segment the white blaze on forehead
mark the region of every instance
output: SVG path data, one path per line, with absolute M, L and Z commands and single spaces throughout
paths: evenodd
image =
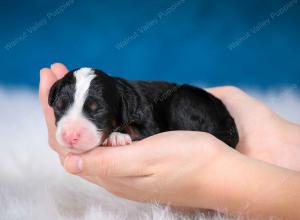
M 96 76 L 93 69 L 89 68 L 82 68 L 74 72 L 74 75 L 76 79 L 76 84 L 74 98 L 74 102 L 72 108 L 70 109 L 74 114 L 76 110 L 76 114 L 81 112 L 86 99 L 91 82 Z

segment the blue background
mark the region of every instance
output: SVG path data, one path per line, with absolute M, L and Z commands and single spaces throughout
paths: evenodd
M 1 1 L 0 14 L 1 33 L 0 38 L 0 62 L 1 66 L 0 85 L 11 86 L 28 86 L 35 89 L 38 85 L 39 69 L 58 61 L 65 63 L 71 69 L 83 66 L 99 68 L 111 74 L 132 79 L 153 79 L 209 85 L 232 84 L 240 86 L 251 86 L 263 88 L 291 85 L 299 87 L 300 83 L 300 2 L 296 1 L 285 13 L 274 19 L 270 18 L 271 13 L 277 11 L 290 1 L 261 0 L 237 1 L 231 0 L 227 1 L 193 0 L 178 1 L 164 0 L 146 1 L 142 0 L 106 1 L 92 1 L 76 0 L 67 7 L 63 8 L 67 1 L 42 1 L 34 0 L 22 1 L 12 0 L 10 1 Z M 269 17 L 271 23 L 263 26 L 260 31 L 243 40 L 233 51 L 228 48 L 230 44 L 245 36 L 254 26 L 264 22 Z M 120 49 L 115 45 L 130 38 L 126 46 Z M 7 45 L 14 41 L 18 43 L 14 46 L 8 49 Z M 142 33 L 139 28 L 143 26 L 149 28 Z M 37 27 L 33 33 L 28 30 L 33 27 Z M 26 38 L 19 40 L 25 31 Z M 160 12 L 166 14 L 161 17 L 157 16 Z M 61 10 L 57 15 L 53 16 L 56 10 Z M 46 20 L 46 24 L 36 25 Z M 51 20 L 46 16 L 52 13 Z

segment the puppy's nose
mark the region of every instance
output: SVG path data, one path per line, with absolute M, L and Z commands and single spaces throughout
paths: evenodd
M 68 144 L 70 145 L 74 145 L 78 143 L 80 139 L 80 133 L 75 131 L 76 132 L 63 132 L 62 136 L 64 141 Z

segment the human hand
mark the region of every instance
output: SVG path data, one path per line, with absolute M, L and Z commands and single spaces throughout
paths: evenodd
M 238 88 L 230 86 L 226 86 L 222 87 L 219 87 L 208 89 L 209 92 L 221 99 L 235 120 L 238 130 L 240 139 L 236 149 L 240 152 L 251 157 L 287 168 L 300 171 L 300 126 L 287 121 L 275 113 L 265 105 L 251 97 Z
M 259 218 L 268 219 L 272 217 L 280 219 L 294 219 L 300 217 L 300 213 L 297 205 L 300 201 L 300 176 L 297 172 L 271 165 L 242 155 L 211 135 L 206 133 L 189 131 L 172 131 L 155 135 L 134 143 L 130 146 L 106 148 L 97 148 L 87 153 L 79 155 L 67 155 L 64 165 L 67 171 L 80 176 L 104 188 L 118 196 L 132 200 L 138 201 L 157 202 L 174 206 L 217 210 L 234 216 Z
M 279 216 L 294 216 L 298 209 L 294 209 L 291 204 L 299 203 L 292 200 L 300 197 L 290 197 L 288 193 L 283 194 L 282 189 L 290 189 L 290 193 L 295 192 L 299 182 L 298 174 L 279 169 L 247 158 L 233 150 L 217 139 L 208 134 L 199 132 L 179 131 L 169 132 L 156 135 L 124 147 L 104 148 L 98 148 L 81 156 L 81 160 L 74 155 L 69 155 L 64 159 L 66 153 L 57 143 L 55 139 L 55 128 L 53 112 L 47 103 L 49 89 L 55 81 L 66 73 L 67 69 L 60 64 L 55 64 L 51 69 L 43 69 L 41 73 L 40 96 L 49 132 L 49 145 L 60 154 L 66 170 L 81 176 L 86 179 L 107 189 L 116 195 L 130 199 L 143 201 L 156 200 L 163 203 L 169 203 L 173 205 L 198 207 L 216 209 L 222 206 L 234 213 L 239 213 L 246 200 L 247 210 L 255 214 L 263 213 L 267 215 L 278 213 Z M 208 90 L 221 99 L 235 119 L 241 138 L 238 150 L 250 156 L 279 164 L 273 154 L 271 160 L 268 154 L 260 154 L 259 147 L 271 145 L 263 151 L 277 150 L 276 140 L 284 135 L 283 144 L 296 145 L 298 141 L 293 138 L 299 127 L 282 119 L 262 104 L 254 100 L 236 88 L 228 87 L 212 88 Z M 275 188 L 276 195 L 268 193 L 261 195 L 261 190 L 268 188 L 270 180 L 279 185 Z M 256 194 L 258 200 L 248 201 Z M 280 157 L 291 156 L 291 154 L 284 154 Z M 287 213 L 287 208 L 292 208 L 293 210 Z M 279 151 L 287 145 L 278 147 Z M 280 135 L 277 129 L 283 131 Z
M 210 164 L 220 152 L 230 150 L 226 145 L 209 134 L 197 132 L 191 132 L 183 131 L 181 132 L 170 132 L 157 135 L 126 147 L 104 148 L 98 148 L 82 156 L 84 163 L 83 168 L 89 170 L 84 170 L 78 174 L 90 181 L 104 187 L 111 192 L 120 196 L 138 200 L 158 199 L 162 201 L 174 203 L 175 199 L 181 199 L 175 203 L 187 206 L 195 206 L 197 201 L 190 200 L 190 203 L 186 204 L 184 199 L 190 195 L 189 188 L 198 181 L 198 176 L 194 175 L 197 169 L 201 170 L 210 160 Z M 63 77 L 69 71 L 61 64 L 53 64 L 50 69 L 46 68 L 41 70 L 40 99 L 44 113 L 47 125 L 49 137 L 49 144 L 59 155 L 66 169 L 70 172 L 77 173 L 74 167 L 77 161 L 69 155 L 65 160 L 67 153 L 57 142 L 55 138 L 55 121 L 52 108 L 48 104 L 48 94 L 51 87 L 55 81 Z M 166 191 L 166 187 L 172 189 L 173 193 Z M 200 205 L 204 208 L 208 203 Z M 206 194 L 202 192 L 201 199 Z M 144 190 L 144 184 L 148 184 Z M 160 186 L 156 184 L 160 182 Z
M 66 149 L 61 147 L 58 143 L 55 136 L 56 130 L 55 119 L 53 110 L 48 104 L 48 100 L 49 92 L 52 86 L 56 81 L 60 79 L 68 72 L 67 68 L 63 65 L 58 63 L 54 63 L 56 64 L 51 65 L 51 68 L 44 68 L 40 70 L 40 75 L 39 96 L 41 105 L 44 115 L 48 131 L 48 140 L 50 147 L 58 153 L 62 162 L 63 159 L 66 155 L 68 153 Z
M 300 146 L 300 138 L 299 136 L 300 130 L 299 126 L 289 122 L 283 119 L 262 103 L 254 99 L 236 87 L 227 86 L 208 89 L 209 92 L 221 99 L 235 119 L 239 133 L 240 139 L 237 150 L 245 155 L 288 168 L 296 170 L 300 170 Z M 67 154 L 66 150 L 59 146 L 55 138 L 55 128 L 54 117 L 52 108 L 48 104 L 48 94 L 51 87 L 56 80 L 62 78 L 68 71 L 64 65 L 60 64 L 52 64 L 51 69 L 45 68 L 41 70 L 40 94 L 40 98 L 47 124 L 49 137 L 49 144 L 60 156 L 62 158 Z
M 65 168 L 67 171 L 85 178 L 94 183 L 105 188 L 109 191 L 118 196 L 132 200 L 139 201 L 158 201 L 164 204 L 172 204 L 173 206 L 198 207 L 209 209 L 216 207 L 213 194 L 216 193 L 210 186 L 215 174 L 215 165 L 220 164 L 222 158 L 235 151 L 213 136 L 207 133 L 187 131 L 171 131 L 152 136 L 127 146 L 107 148 L 97 148 L 89 152 L 79 155 L 68 155 L 64 162 Z

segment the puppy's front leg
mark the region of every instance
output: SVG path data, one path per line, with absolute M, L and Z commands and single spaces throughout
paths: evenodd
M 112 132 L 109 136 L 103 143 L 104 146 L 122 146 L 127 145 L 132 143 L 132 141 L 130 135 L 118 132 Z

